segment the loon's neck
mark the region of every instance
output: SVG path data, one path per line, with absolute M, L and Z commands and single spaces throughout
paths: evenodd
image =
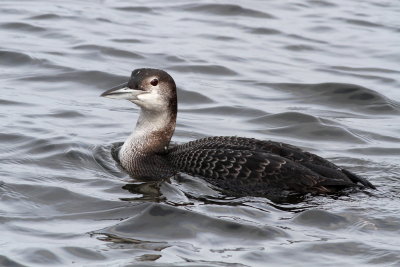
M 163 112 L 159 111 L 150 111 L 142 109 L 139 116 L 136 126 L 133 132 L 124 143 L 120 151 L 120 157 L 126 157 L 131 158 L 140 155 L 149 155 L 164 152 L 168 147 L 176 126 L 176 111 L 172 110 Z

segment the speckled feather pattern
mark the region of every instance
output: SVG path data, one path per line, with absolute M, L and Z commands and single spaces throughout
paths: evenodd
M 229 191 L 234 192 L 238 195 L 247 195 L 251 193 L 255 195 L 264 195 L 277 190 L 285 190 L 304 193 L 309 192 L 321 193 L 334 191 L 344 187 L 353 186 L 358 182 L 367 186 L 373 186 L 365 180 L 357 176 L 349 177 L 338 166 L 314 154 L 303 151 L 299 148 L 287 144 L 270 141 L 263 141 L 251 138 L 235 137 L 208 137 L 171 148 L 167 157 L 170 161 L 179 171 L 204 177 L 210 183 Z

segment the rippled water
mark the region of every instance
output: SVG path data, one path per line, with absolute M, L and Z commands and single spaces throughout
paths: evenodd
M 353 1 L 314 0 L 300 1 L 253 1 L 221 2 L 211 1 L 52 1 L 2 1 L 0 7 L 0 116 L 2 124 L 0 138 L 0 266 L 50 266 L 63 265 L 86 266 L 269 266 L 286 264 L 292 266 L 316 265 L 321 266 L 400 265 L 400 119 L 400 47 L 400 2 L 383 0 Z M 173 76 L 178 84 L 179 113 L 174 142 L 182 142 L 211 135 L 237 135 L 288 142 L 314 152 L 367 178 L 378 187 L 378 191 L 369 191 L 334 197 L 308 197 L 299 203 L 277 204 L 262 198 L 232 198 L 224 196 L 200 179 L 183 175 L 162 183 L 140 183 L 131 179 L 116 166 L 109 153 L 113 143 L 123 141 L 133 128 L 138 111 L 131 103 L 98 98 L 102 91 L 127 80 L 131 70 L 140 67 L 164 68 Z

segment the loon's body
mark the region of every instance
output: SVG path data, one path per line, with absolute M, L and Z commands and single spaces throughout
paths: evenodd
M 106 91 L 101 95 L 110 98 L 127 99 L 139 106 L 141 110 L 135 129 L 119 150 L 119 161 L 123 168 L 134 178 L 149 180 L 158 180 L 169 177 L 180 172 L 202 177 L 210 183 L 217 186 L 233 195 L 246 196 L 266 196 L 284 191 L 298 193 L 326 193 L 335 192 L 341 189 L 360 185 L 371 188 L 375 188 L 370 182 L 318 156 L 291 145 L 283 143 L 239 137 L 212 137 L 196 140 L 185 144 L 168 147 L 176 125 L 177 107 L 176 84 L 170 75 L 164 71 L 156 69 L 138 69 L 133 71 L 129 82 Z

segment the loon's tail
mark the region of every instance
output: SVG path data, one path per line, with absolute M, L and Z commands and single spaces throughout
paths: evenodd
M 340 170 L 351 179 L 352 182 L 357 183 L 361 183 L 363 185 L 372 189 L 376 189 L 376 187 L 374 185 L 364 178 L 353 173 L 345 169 Z

